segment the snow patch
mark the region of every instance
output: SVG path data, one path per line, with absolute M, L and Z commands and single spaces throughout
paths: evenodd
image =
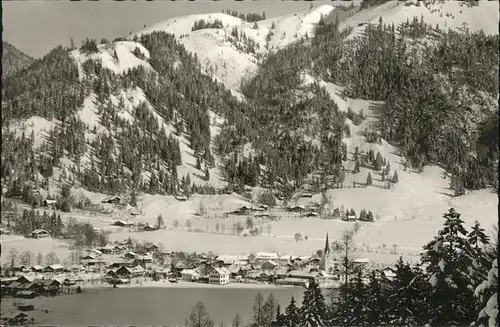
M 444 259 L 441 259 L 438 264 L 438 265 L 442 272 L 446 271 L 445 270 L 445 263 Z
M 15 132 L 17 137 L 21 137 L 24 132 L 25 137 L 29 138 L 33 132 L 34 138 L 34 147 L 37 148 L 41 146 L 44 142 L 48 136 L 49 131 L 53 129 L 58 123 L 56 120 L 50 121 L 42 117 L 37 116 L 33 116 L 25 120 L 21 120 L 12 122 L 9 127 L 10 130 Z
M 131 69 L 141 66 L 151 70 L 153 70 L 147 61 L 150 55 L 146 48 L 137 42 L 126 41 L 124 42 L 118 42 L 110 44 L 104 44 L 98 45 L 98 52 L 89 54 L 82 53 L 79 49 L 73 50 L 70 54 L 77 62 L 79 65 L 79 72 L 82 73 L 81 66 L 87 60 L 91 59 L 100 61 L 104 67 L 108 68 L 116 74 L 122 74 Z M 146 61 L 137 57 L 133 54 L 134 48 L 138 48 L 140 52 L 146 59 Z

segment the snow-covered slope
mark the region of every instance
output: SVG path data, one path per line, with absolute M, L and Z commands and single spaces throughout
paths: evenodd
M 266 52 L 279 49 L 299 40 L 306 35 L 310 37 L 314 35 L 314 30 L 322 15 L 326 16 L 333 12 L 335 8 L 329 5 L 324 5 L 305 11 L 279 17 L 272 18 L 257 22 L 255 29 L 254 22 L 250 23 L 235 17 L 222 13 L 189 15 L 168 20 L 155 25 L 135 34 L 138 35 L 147 34 L 157 31 L 162 31 L 176 35 L 181 43 L 185 46 L 187 50 L 197 55 L 199 60 L 206 69 L 219 79 L 231 90 L 239 90 L 241 80 L 246 74 L 250 74 L 255 70 L 260 59 Z M 237 29 L 239 33 L 243 33 L 258 45 L 254 54 L 245 52 L 237 48 L 237 44 L 243 44 L 231 35 L 233 28 Z M 213 23 L 216 19 L 222 21 L 224 27 L 220 29 L 205 29 L 190 31 L 195 22 L 203 19 L 207 22 Z M 267 34 L 271 35 L 268 43 L 266 39 Z
M 141 65 L 151 70 L 151 66 L 146 61 L 139 58 L 133 54 L 134 50 L 138 48 L 141 54 L 147 59 L 149 59 L 149 51 L 143 46 L 140 43 L 127 41 L 122 41 L 109 44 L 104 44 L 98 45 L 98 52 L 88 55 L 81 52 L 81 50 L 75 50 L 71 52 L 71 56 L 75 58 L 80 65 L 88 59 L 100 60 L 104 67 L 108 68 L 116 74 L 121 74 L 128 70 Z
M 379 6 L 374 7 L 359 11 L 350 17 L 340 23 L 339 28 L 353 27 L 353 36 L 362 34 L 366 27 L 366 23 L 378 24 L 380 17 L 387 24 L 394 23 L 396 26 L 416 17 L 423 20 L 434 27 L 437 25 L 442 29 L 450 28 L 456 30 L 461 29 L 465 26 L 472 31 L 484 30 L 485 34 L 498 34 L 499 6 L 499 1 L 478 1 L 478 6 L 469 6 L 463 2 L 459 1 L 416 1 L 412 0 L 407 2 L 397 1 L 391 1 Z

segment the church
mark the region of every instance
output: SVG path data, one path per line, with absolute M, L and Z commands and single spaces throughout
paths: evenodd
M 323 256 L 320 261 L 320 270 L 324 271 L 328 273 L 331 273 L 333 269 L 332 262 L 332 257 L 330 247 L 328 236 L 328 232 L 327 231 L 326 238 L 325 248 L 323 252 Z

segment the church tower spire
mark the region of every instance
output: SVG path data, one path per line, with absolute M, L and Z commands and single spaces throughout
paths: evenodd
M 325 248 L 323 252 L 323 256 L 321 260 L 320 261 L 320 269 L 328 273 L 330 273 L 331 267 L 331 258 L 330 256 L 331 254 L 329 242 L 328 231 L 326 234 L 326 239 Z
M 328 231 L 326 234 L 326 241 L 325 245 L 324 254 L 326 255 L 327 253 L 330 254 L 330 249 L 328 235 Z

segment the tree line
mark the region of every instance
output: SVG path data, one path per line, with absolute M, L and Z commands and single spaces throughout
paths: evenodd
M 391 269 L 394 273 L 394 278 L 388 278 L 380 271 L 365 272 L 361 269 L 354 270 L 347 259 L 343 269 L 347 272 L 340 288 L 329 293 L 322 291 L 317 282 L 310 282 L 303 295 L 302 303 L 298 304 L 293 296 L 283 312 L 272 294 L 265 300 L 259 292 L 254 300 L 252 320 L 248 322 L 253 326 L 274 326 L 278 327 L 301 326 L 313 327 L 328 326 L 378 326 L 382 325 L 395 326 L 457 326 L 468 325 L 473 326 L 496 325 L 497 319 L 493 300 L 496 296 L 497 281 L 494 277 L 498 272 L 497 260 L 498 256 L 497 246 L 486 234 L 477 221 L 469 231 L 465 229 L 461 215 L 452 208 L 443 215 L 443 227 L 431 241 L 424 246 L 420 261 L 416 264 L 405 263 L 401 256 Z M 203 303 L 198 301 L 186 323 L 188 327 L 208 327 L 214 325 Z M 231 325 L 237 327 L 245 324 L 237 313 Z

